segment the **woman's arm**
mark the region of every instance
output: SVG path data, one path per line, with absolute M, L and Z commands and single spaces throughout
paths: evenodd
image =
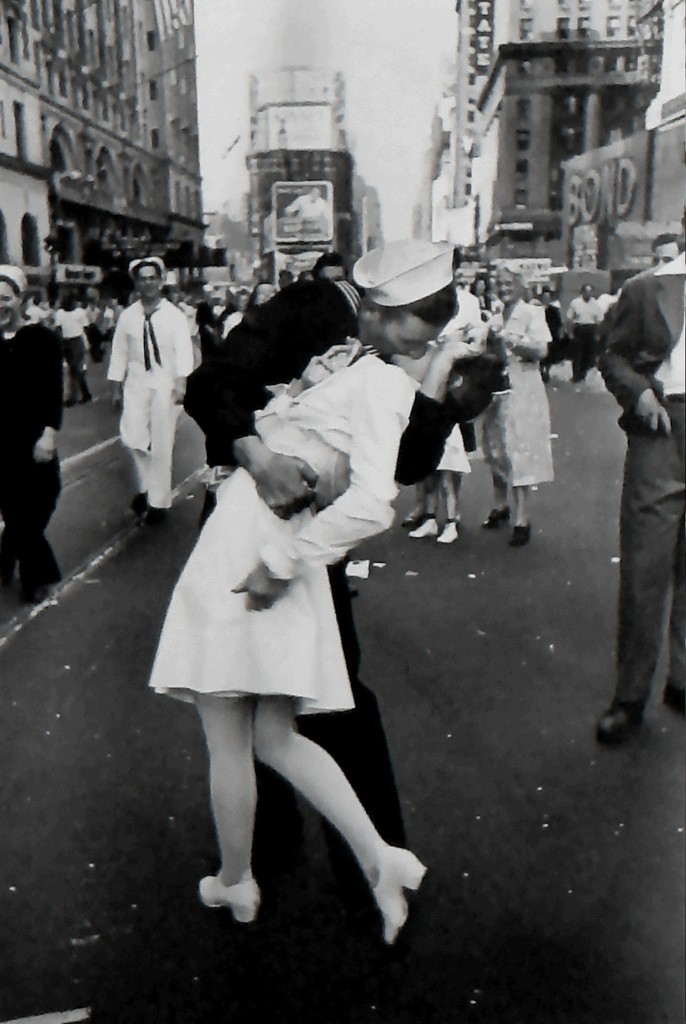
M 394 517 L 392 505 L 398 491 L 394 477 L 400 439 L 408 420 L 414 396 L 412 384 L 402 370 L 385 365 L 373 358 L 359 363 L 352 385 L 350 487 L 329 506 L 304 524 L 288 545 L 266 545 L 260 555 L 271 576 L 288 580 L 298 575 L 303 565 L 328 565 L 338 561 L 361 541 L 389 529 Z

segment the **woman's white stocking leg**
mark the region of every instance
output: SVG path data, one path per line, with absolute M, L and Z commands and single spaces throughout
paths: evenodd
M 250 873 L 256 797 L 256 790 L 252 743 L 254 704 L 252 700 L 241 698 L 224 698 L 208 695 L 200 695 L 195 699 L 206 737 L 210 763 L 210 790 L 212 809 L 221 855 L 221 869 L 218 876 L 224 886 L 234 885 Z

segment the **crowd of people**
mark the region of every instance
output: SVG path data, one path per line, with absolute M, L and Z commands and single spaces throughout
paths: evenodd
M 57 440 L 64 405 L 90 401 L 85 358 L 109 358 L 107 375 L 121 413 L 121 440 L 131 453 L 137 487 L 130 507 L 150 526 L 163 521 L 171 505 L 171 465 L 177 419 L 182 406 L 201 428 L 206 441 L 207 487 L 198 540 L 173 593 L 150 680 L 153 690 L 195 704 L 208 742 L 211 800 L 220 851 L 220 870 L 200 881 L 200 900 L 208 907 L 226 907 L 240 923 L 257 916 L 261 893 L 254 875 L 256 813 L 279 822 L 271 841 L 284 844 L 299 815 L 274 773 L 306 798 L 332 826 L 332 859 L 342 885 L 353 900 L 365 884 L 382 917 L 384 941 L 394 942 L 408 914 L 406 891 L 419 888 L 425 868 L 409 849 L 376 698 L 358 679 L 358 647 L 343 561 L 356 544 L 389 528 L 400 485 L 415 485 L 418 503 L 406 523 L 413 539 L 431 537 L 446 545 L 459 539 L 461 485 L 479 441 L 493 481 L 493 504 L 481 525 L 490 531 L 508 525 L 513 549 L 531 542 L 531 489 L 554 479 L 546 380 L 554 363 L 569 358 L 579 383 L 597 363 L 622 408 L 629 441 L 621 515 L 622 542 L 617 691 L 597 727 L 600 742 L 619 743 L 638 729 L 660 655 L 662 621 L 669 607 L 671 638 L 665 704 L 684 714 L 684 258 L 675 239 L 656 239 L 656 269 L 627 283 L 619 297 L 596 299 L 585 284 L 564 314 L 549 287 L 536 288 L 510 263 L 468 276 L 449 244 L 411 241 L 390 244 L 361 257 L 350 276 L 339 254 L 327 253 L 301 281 L 265 283 L 220 307 L 165 296 L 165 266 L 157 256 L 134 260 L 128 269 L 135 288 L 130 304 L 101 308 L 94 294 L 83 304 L 67 298 L 56 312 L 25 302 L 26 282 L 19 268 L 0 267 L 0 511 L 5 522 L 0 551 L 3 584 L 11 582 L 18 564 L 25 599 L 39 602 L 60 574 L 44 532 L 59 495 Z M 63 395 L 63 362 L 69 370 L 69 391 Z

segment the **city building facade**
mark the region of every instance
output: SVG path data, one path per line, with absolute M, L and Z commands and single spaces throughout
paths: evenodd
M 364 191 L 361 180 L 356 180 L 353 157 L 348 148 L 344 124 L 345 114 L 344 82 L 342 76 L 310 67 L 289 67 L 251 80 L 251 150 L 247 158 L 250 177 L 249 221 L 255 249 L 255 263 L 262 275 L 277 279 L 280 271 L 288 270 L 295 276 L 311 267 L 321 253 L 335 248 L 351 261 L 362 250 L 361 232 L 367 231 L 363 209 L 355 210 L 354 195 L 361 196 Z M 367 221 L 372 208 L 367 206 Z
M 604 210 L 614 202 L 614 226 L 627 214 L 625 174 L 632 175 L 632 217 L 641 203 L 641 218 L 658 224 L 671 222 L 662 206 L 681 207 L 674 194 L 683 188 L 683 0 L 456 0 L 458 18 L 454 213 L 451 218 L 455 231 L 484 258 L 545 258 L 550 265 L 564 266 L 571 258 L 568 204 L 574 176 L 585 168 L 595 182 L 595 169 L 584 155 L 599 150 Z M 609 242 L 609 231 L 604 228 L 594 247 L 601 261 L 625 259 L 632 246 Z M 590 241 L 581 229 L 576 235 L 580 248 Z M 610 175 L 617 174 L 617 160 L 622 172 L 610 188 Z
M 53 279 L 83 282 L 148 250 L 167 256 L 172 264 L 192 266 L 196 261 L 203 235 L 192 7 L 190 0 L 160 3 L 137 0 L 0 0 L 0 240 L 7 258 L 28 268 L 34 278 L 51 272 Z

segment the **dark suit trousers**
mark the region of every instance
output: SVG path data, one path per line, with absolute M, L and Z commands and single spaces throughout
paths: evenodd
M 55 509 L 60 490 L 60 478 L 59 463 L 56 459 L 48 463 L 39 463 L 29 460 L 10 465 L 0 463 L 0 510 L 5 524 L 0 543 L 0 574 L 5 578 L 10 578 L 18 564 L 23 591 L 29 595 L 39 587 L 60 581 L 60 572 L 53 552 L 44 532 Z
M 672 435 L 641 433 L 630 433 L 625 465 L 620 524 L 620 582 L 616 701 L 646 704 L 668 628 L 669 634 L 668 680 L 683 688 L 686 671 L 685 640 L 686 631 L 685 522 L 686 497 L 684 463 L 685 455 L 685 407 L 683 401 L 667 399 L 667 406 L 672 422 Z
M 590 324 L 576 324 L 573 329 L 572 358 L 573 379 L 577 381 L 584 380 L 587 374 L 596 364 L 598 352 L 598 329 L 596 325 Z

